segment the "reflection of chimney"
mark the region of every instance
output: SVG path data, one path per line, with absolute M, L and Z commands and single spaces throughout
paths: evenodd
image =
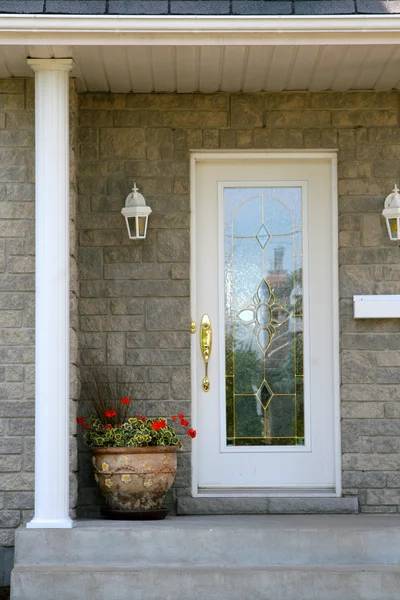
M 276 247 L 278 248 L 274 248 L 274 270 L 277 271 L 282 271 L 283 269 L 283 260 L 285 249 L 284 247 Z

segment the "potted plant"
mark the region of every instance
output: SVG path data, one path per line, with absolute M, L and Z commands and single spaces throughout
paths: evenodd
M 166 417 L 150 418 L 140 415 L 132 416 L 130 396 L 120 396 L 120 384 L 90 382 L 90 385 L 83 386 L 84 396 L 89 400 L 94 412 L 88 417 L 77 417 L 77 422 L 84 432 L 84 439 L 92 454 L 94 477 L 100 489 L 105 505 L 103 512 L 104 516 L 115 519 L 163 519 L 168 512 L 163 506 L 164 499 L 174 480 L 177 469 L 177 460 L 176 451 L 183 446 L 175 428 L 175 423 L 184 429 L 185 433 L 194 439 L 197 434 L 183 414 L 172 415 L 171 419 L 174 425 L 170 425 Z

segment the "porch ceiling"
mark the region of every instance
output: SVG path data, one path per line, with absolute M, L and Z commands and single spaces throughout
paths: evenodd
M 373 45 L 330 45 L 206 45 L 190 46 L 184 45 L 72 46 L 0 46 L 0 77 L 31 77 L 33 73 L 26 63 L 26 57 L 48 58 L 73 57 L 76 65 L 71 74 L 77 78 L 78 89 L 82 91 L 119 92 L 215 92 L 219 91 L 238 92 L 297 90 L 326 90 L 345 91 L 351 89 L 400 89 L 400 46 L 395 44 Z

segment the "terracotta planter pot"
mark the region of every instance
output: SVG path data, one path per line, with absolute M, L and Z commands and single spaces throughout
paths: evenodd
M 175 478 L 177 467 L 176 447 L 147 447 L 135 448 L 131 447 L 119 448 L 91 448 L 94 475 L 102 493 L 106 509 L 113 512 L 118 511 L 128 512 L 159 511 L 163 510 L 163 501 Z

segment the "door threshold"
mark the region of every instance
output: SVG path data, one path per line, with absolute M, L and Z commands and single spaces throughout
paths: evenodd
M 302 497 L 337 497 L 337 493 L 334 486 L 325 486 L 317 487 L 313 486 L 301 487 L 286 486 L 272 487 L 271 486 L 265 487 L 223 487 L 205 486 L 199 488 L 195 497 L 224 498 L 250 498 L 287 497 L 291 498 Z
M 358 514 L 358 497 L 345 498 L 332 496 L 315 496 L 291 497 L 286 494 L 286 496 L 265 497 L 257 496 L 215 496 L 181 497 L 177 500 L 177 515 L 246 515 L 257 514 L 261 515 L 276 514 Z

